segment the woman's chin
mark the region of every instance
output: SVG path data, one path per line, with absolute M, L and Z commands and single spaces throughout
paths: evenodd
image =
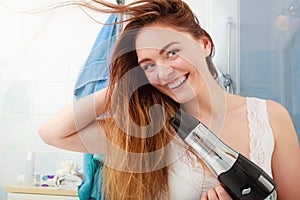
M 193 101 L 195 98 L 194 96 L 186 96 L 182 97 L 178 96 L 179 97 L 173 98 L 174 100 L 175 101 L 180 104 L 185 104 Z

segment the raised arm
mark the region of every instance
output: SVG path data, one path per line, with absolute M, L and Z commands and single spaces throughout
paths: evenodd
M 96 117 L 102 114 L 105 101 L 105 97 L 107 88 L 103 89 L 83 98 L 80 99 L 71 104 L 68 105 L 51 117 L 40 126 L 38 131 L 40 136 L 44 142 L 50 145 L 60 148 L 73 151 L 95 153 L 102 150 L 97 150 L 98 146 L 96 145 L 100 143 L 95 143 L 96 140 L 100 140 L 103 132 L 96 119 Z
M 295 129 L 289 114 L 285 108 L 279 104 L 272 101 L 268 101 L 268 110 L 270 118 L 270 122 L 273 130 L 275 141 L 275 147 L 272 159 L 272 164 L 273 176 L 276 183 L 276 190 L 278 194 L 278 200 L 296 200 L 300 199 L 300 195 L 299 191 L 300 185 L 300 152 L 298 140 Z

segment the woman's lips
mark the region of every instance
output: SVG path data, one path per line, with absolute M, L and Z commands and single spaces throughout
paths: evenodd
M 178 88 L 182 85 L 184 84 L 188 77 L 188 74 L 185 74 L 179 77 L 175 80 L 172 82 L 167 84 L 167 85 L 169 89 L 174 89 Z

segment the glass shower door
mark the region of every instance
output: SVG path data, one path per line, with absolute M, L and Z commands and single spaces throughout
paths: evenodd
M 253 0 L 249 1 L 229 0 L 211 0 L 211 18 L 210 31 L 216 46 L 216 53 L 214 60 L 218 68 L 225 72 L 230 74 L 234 84 L 234 92 L 246 96 L 251 96 L 274 100 L 284 105 L 289 112 L 292 118 L 300 141 L 300 37 L 300 0 Z M 232 19 L 230 45 L 230 51 L 228 51 L 228 25 L 227 20 L 229 16 Z
M 248 96 L 255 96 L 268 99 L 272 99 L 281 103 L 287 108 L 292 118 L 299 137 L 300 129 L 300 37 L 300 0 L 293 1 L 289 0 L 266 0 L 264 1 L 256 0 L 250 1 L 240 1 L 240 53 L 240 94 Z

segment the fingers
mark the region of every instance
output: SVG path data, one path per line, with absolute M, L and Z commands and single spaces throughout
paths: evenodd
M 209 190 L 202 195 L 200 200 L 232 200 L 232 199 L 226 191 L 222 186 L 219 185 L 214 188 L 209 189 Z
M 208 200 L 219 200 L 220 199 L 221 200 L 218 195 L 217 192 L 216 188 L 212 188 L 210 189 L 209 189 L 207 193 L 208 193 Z
M 206 192 L 204 193 L 203 193 L 200 200 L 208 200 L 208 193 Z
M 220 185 L 219 185 L 214 188 L 219 198 L 219 200 L 232 200 L 232 199 L 225 189 Z

